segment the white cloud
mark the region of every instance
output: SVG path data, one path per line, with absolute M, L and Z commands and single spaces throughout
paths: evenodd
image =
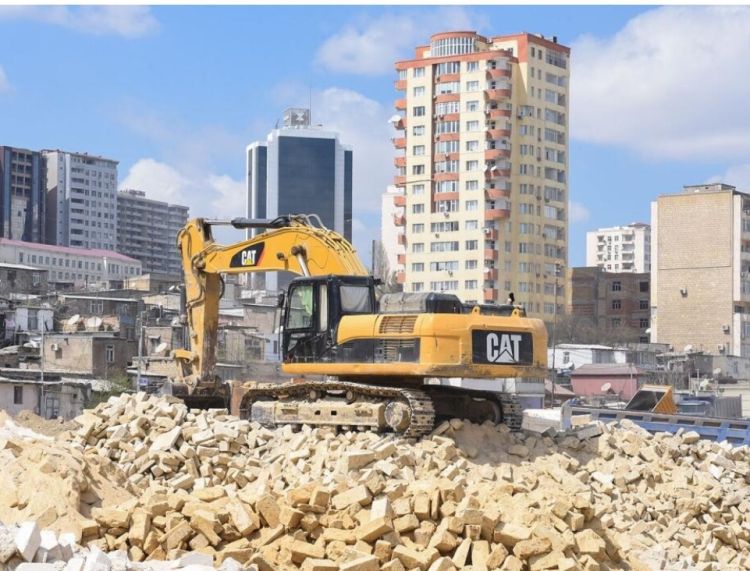
M 214 193 L 214 197 L 212 201 L 212 210 L 215 216 L 225 218 L 232 218 L 244 216 L 246 212 L 246 186 L 244 182 L 236 180 L 227 175 L 212 175 L 207 176 L 208 187 L 212 189 Z
M 750 149 L 750 113 L 746 102 L 750 99 L 750 85 L 744 72 L 750 59 L 750 8 L 740 6 L 724 7 L 671 7 L 654 9 L 635 17 L 613 37 L 606 39 L 582 37 L 572 45 L 571 132 L 574 138 L 590 142 L 616 145 L 635 150 L 646 156 L 662 158 L 708 160 L 746 156 Z
M 189 193 L 190 185 L 190 180 L 172 167 L 164 163 L 159 162 L 151 158 L 145 158 L 139 160 L 131 167 L 126 176 L 120 183 L 120 189 L 134 189 L 146 192 L 148 198 L 173 203 L 184 203 Z
M 362 22 L 358 25 L 349 25 L 327 39 L 319 49 L 316 55 L 317 62 L 332 71 L 368 75 L 394 73 L 394 61 L 410 57 L 415 46 L 428 42 L 430 34 L 449 29 L 475 29 L 478 19 L 461 7 L 444 7 L 435 10 L 414 12 L 399 15 L 388 14 Z
M 735 186 L 739 191 L 750 192 L 750 163 L 745 163 L 743 164 L 739 164 L 729 167 L 723 174 L 712 177 L 705 182 L 709 183 L 721 182 Z
M 574 223 L 581 223 L 586 221 L 589 219 L 590 213 L 588 209 L 582 204 L 574 201 L 570 201 L 569 206 L 569 222 Z
M 96 35 L 117 35 L 129 38 L 136 38 L 148 35 L 156 31 L 160 25 L 147 6 L 126 6 L 80 6 L 76 7 L 56 6 L 0 6 L 0 19 L 19 19 L 30 20 L 64 27 L 85 33 Z
M 0 68 L 0 93 L 7 92 L 11 90 L 11 86 L 9 80 L 8 82 L 7 75 L 1 65 Z

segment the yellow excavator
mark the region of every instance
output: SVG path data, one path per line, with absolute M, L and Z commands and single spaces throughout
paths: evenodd
M 378 283 L 363 266 L 351 244 L 339 234 L 322 226 L 316 216 L 289 215 L 270 220 L 234 219 L 230 221 L 191 219 L 178 235 L 185 280 L 185 308 L 191 348 L 174 350 L 179 372 L 171 391 L 193 406 L 228 406 L 231 413 L 269 425 L 306 424 L 396 432 L 412 438 L 431 432 L 436 418 L 461 417 L 479 422 L 487 420 L 520 429 L 521 408 L 515 395 L 491 390 L 497 378 L 542 379 L 546 373 L 547 335 L 543 321 L 526 317 L 523 307 L 511 305 L 464 305 L 456 296 L 444 293 L 376 295 Z M 263 271 L 285 271 L 299 274 L 280 297 L 282 371 L 294 379 L 280 384 L 235 381 L 223 382 L 215 373 L 219 307 L 224 275 Z M 260 232 L 253 237 L 228 246 L 215 243 L 211 228 L 219 224 Z M 456 377 L 487 380 L 487 390 L 472 390 L 440 384 L 440 379 Z

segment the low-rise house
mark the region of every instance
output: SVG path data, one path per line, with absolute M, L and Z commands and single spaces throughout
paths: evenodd
M 574 369 L 570 375 L 572 390 L 576 395 L 585 397 L 596 396 L 617 395 L 622 401 L 629 401 L 641 385 L 652 380 L 653 374 L 632 364 L 585 364 Z
M 4 377 L 0 377 L 0 410 L 4 410 L 12 415 L 16 415 L 22 411 L 29 410 L 40 416 L 51 419 L 60 417 L 67 420 L 72 419 L 81 414 L 91 395 L 91 383 L 74 380 L 62 380 L 58 378 L 43 382 L 30 379 L 11 379 Z
M 107 379 L 117 375 L 124 375 L 127 368 L 137 353 L 137 343 L 133 340 L 128 339 L 105 332 L 96 332 L 90 333 L 81 332 L 77 333 L 61 333 L 44 336 L 43 365 L 45 371 L 64 373 L 70 372 L 84 374 L 99 378 Z

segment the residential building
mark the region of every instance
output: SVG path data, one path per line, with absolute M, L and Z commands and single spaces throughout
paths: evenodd
M 393 142 L 397 150 L 395 184 L 405 190 L 405 200 L 394 222 L 404 228 L 406 248 L 399 270 L 407 292 L 442 291 L 454 293 L 465 301 L 505 301 L 511 291 L 531 316 L 552 320 L 559 302 L 555 294 L 556 266 L 567 265 L 568 209 L 568 108 L 569 50 L 555 39 L 525 33 L 487 38 L 474 32 L 449 32 L 432 35 L 429 45 L 419 46 L 413 59 L 398 62 L 396 87 L 403 95 L 394 103 L 399 115 L 392 120 L 401 133 Z
M 574 393 L 578 396 L 593 397 L 598 396 L 602 397 L 606 396 L 617 397 L 622 401 L 629 401 L 644 383 L 653 382 L 656 374 L 629 363 L 627 364 L 585 364 L 571 372 L 571 385 Z
M 48 276 L 47 272 L 38 268 L 22 264 L 8 263 L 0 263 L 0 296 L 4 298 L 10 298 L 13 294 L 36 295 L 41 295 L 48 292 Z
M 31 411 L 44 418 L 51 419 L 62 418 L 66 420 L 71 420 L 83 413 L 84 408 L 91 398 L 91 383 L 70 379 L 62 379 L 57 375 L 50 375 L 50 382 L 43 382 L 31 379 L 0 377 L 0 409 L 14 416 L 25 410 Z
M 158 293 L 170 292 L 170 288 L 177 288 L 184 280 L 182 270 L 178 273 L 171 274 L 155 271 L 142 274 L 134 277 L 130 277 L 125 280 L 124 288 L 141 292 Z M 171 291 L 178 291 L 174 289 Z
M 396 225 L 396 219 L 405 203 L 405 198 L 403 188 L 394 186 L 389 186 L 381 199 L 381 232 L 379 244 L 382 250 L 383 261 L 387 264 L 389 273 L 395 272 L 399 266 L 403 266 L 404 262 L 406 240 L 403 225 Z M 383 271 L 376 270 L 374 273 L 379 277 L 383 277 Z
M 287 214 L 313 214 L 318 216 L 323 225 L 344 235 L 348 241 L 352 241 L 352 187 L 353 153 L 350 147 L 342 144 L 337 133 L 310 126 L 309 109 L 289 109 L 285 114 L 283 127 L 270 132 L 266 140 L 252 143 L 246 149 L 247 216 L 251 218 L 272 218 Z M 257 274 L 252 279 L 255 289 L 277 290 L 283 288 L 293 275 L 282 272 L 269 272 L 264 276 Z
M 600 267 L 574 267 L 569 270 L 566 291 L 566 313 L 580 324 L 585 322 L 592 328 L 595 338 L 605 338 L 619 342 L 648 342 L 650 322 L 650 273 L 609 272 Z
M 98 289 L 121 288 L 126 277 L 141 275 L 141 263 L 137 260 L 110 250 L 76 248 L 26 242 L 14 240 L 0 239 L 0 262 L 30 266 L 46 272 L 49 287 L 55 289 Z
M 635 222 L 628 225 L 608 228 L 601 228 L 587 233 L 586 265 L 590 267 L 600 267 L 609 272 L 623 272 L 646 273 L 651 271 L 651 226 L 644 223 Z
M 104 331 L 118 333 L 120 337 L 132 340 L 136 338 L 136 323 L 140 314 L 144 309 L 144 304 L 138 299 L 92 295 L 65 294 L 60 296 L 58 301 L 59 305 L 57 316 L 63 323 L 63 331 L 72 333 L 80 331 Z
M 701 351 L 709 353 L 750 357 L 750 195 L 737 191 L 735 187 L 721 183 L 685 186 L 682 193 L 660 195 L 651 207 L 653 241 L 651 282 L 652 296 L 651 338 L 655 341 L 672 345 L 675 351 Z
M 116 376 L 120 375 L 124 376 L 128 366 L 137 352 L 137 345 L 135 341 L 123 338 L 113 333 L 101 332 L 64 333 L 45 335 L 44 339 L 43 358 L 44 370 L 50 372 L 83 374 L 102 379 L 111 379 Z
M 181 275 L 182 271 L 181 259 L 177 245 L 177 233 L 186 225 L 189 210 L 187 206 L 176 205 L 146 198 L 144 191 L 134 190 L 125 190 L 117 192 L 117 251 L 121 253 L 141 261 L 144 272 L 158 272 Z
M 116 247 L 117 215 L 117 161 L 83 153 L 74 153 L 57 150 L 44 150 L 43 154 L 46 173 L 46 242 L 55 245 L 115 251 Z
M 46 234 L 45 223 L 45 198 L 46 184 L 42 158 L 40 152 L 8 146 L 0 146 L 0 237 L 33 242 L 44 242 Z

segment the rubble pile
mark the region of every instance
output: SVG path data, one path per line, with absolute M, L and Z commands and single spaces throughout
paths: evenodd
M 337 433 L 331 429 L 283 428 L 273 430 L 214 411 L 191 411 L 180 403 L 141 395 L 113 398 L 78 418 L 81 427 L 68 445 L 75 460 L 87 466 L 101 462 L 118 466 L 123 489 L 134 495 L 118 503 L 82 504 L 81 542 L 94 552 L 119 552 L 134 570 L 157 560 L 179 561 L 188 554 L 204 563 L 252 565 L 263 571 L 274 569 L 365 571 L 484 569 L 526 570 L 566 569 L 684 569 L 717 570 L 750 568 L 750 458 L 748 448 L 702 441 L 695 432 L 653 435 L 627 422 L 556 438 L 509 432 L 505 426 L 475 425 L 457 420 L 441 423 L 432 435 L 417 442 L 369 432 Z

